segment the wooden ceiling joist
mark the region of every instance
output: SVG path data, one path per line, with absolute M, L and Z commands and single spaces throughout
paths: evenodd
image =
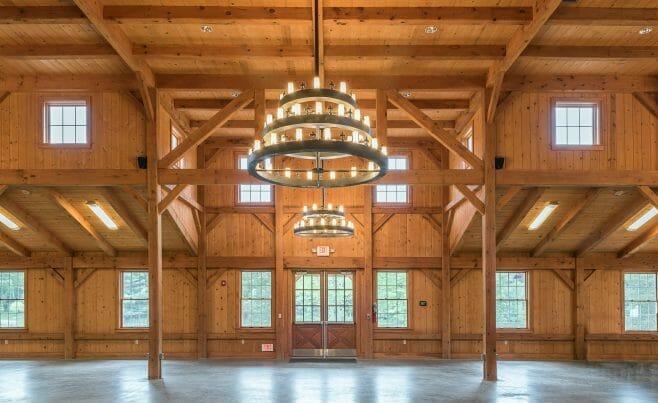
M 18 256 L 29 257 L 31 254 L 30 250 L 8 235 L 1 231 L 0 232 L 0 244 Z
M 146 229 L 140 221 L 132 212 L 128 206 L 119 195 L 115 188 L 104 187 L 99 190 L 102 196 L 110 205 L 128 226 L 141 240 L 146 241 L 148 234 Z
M 165 211 L 170 207 L 172 202 L 177 199 L 180 194 L 189 186 L 184 184 L 180 184 L 171 189 L 165 187 L 164 189 L 168 192 L 166 196 L 161 200 L 158 206 L 158 211 L 161 215 Z
M 658 196 L 649 186 L 643 185 L 645 186 L 638 186 L 638 189 L 642 196 L 644 196 L 654 207 L 658 208 Z
M 133 46 L 133 54 L 138 57 L 151 58 L 201 58 L 205 59 L 266 58 L 308 58 L 313 57 L 313 48 L 310 46 L 295 46 L 291 45 L 281 46 L 249 46 L 227 45 L 210 46 L 190 45 L 154 45 L 142 44 Z
M 472 190 L 467 187 L 468 186 L 458 184 L 454 186 L 476 209 L 480 214 L 485 215 L 485 208 L 484 204 L 477 194 Z
M 15 217 L 29 229 L 41 237 L 57 249 L 69 255 L 73 255 L 73 249 L 62 241 L 38 220 L 24 210 L 17 204 L 13 201 L 8 199 L 7 197 L 3 197 L 0 201 L 0 205 Z
M 359 59 L 370 58 L 400 58 L 453 60 L 494 60 L 499 59 L 505 56 L 505 47 L 496 45 L 403 45 L 327 45 L 325 52 L 326 57 L 341 58 L 355 58 Z
M 87 24 L 88 20 L 84 14 L 78 7 L 72 6 L 2 6 L 0 9 L 0 24 Z
M 658 9 L 654 8 L 609 7 L 576 7 L 564 6 L 558 8 L 547 22 L 547 25 L 572 25 L 595 26 L 629 26 L 633 27 L 644 26 L 650 26 L 658 24 Z
M 79 75 L 73 74 L 62 74 L 60 75 L 22 75 L 18 76 L 14 75 L 4 76 L 0 77 L 0 91 L 19 92 L 60 91 L 125 91 L 138 88 L 138 83 L 134 76 L 130 74 L 116 74 L 110 75 L 104 74 L 98 75 L 94 74 L 90 75 L 83 74 Z
M 28 60 L 69 60 L 89 59 L 116 58 L 117 56 L 113 48 L 105 44 L 70 44 L 66 45 L 52 44 L 46 45 L 0 45 L 0 57 L 9 59 Z
M 150 6 L 128 5 L 118 5 L 114 6 L 105 6 L 103 10 L 103 18 L 110 20 L 128 23 L 177 23 L 181 24 L 192 23 L 225 24 L 239 23 L 245 25 L 276 24 L 311 24 L 312 15 L 310 7 L 250 7 L 196 6 Z
M 619 210 L 599 227 L 596 231 L 592 232 L 590 236 L 581 243 L 577 249 L 575 254 L 577 257 L 581 257 L 585 254 L 593 249 L 607 239 L 612 234 L 616 231 L 635 215 L 639 213 L 642 209 L 646 207 L 647 203 L 646 199 L 641 197 L 634 200 Z
M 80 211 L 76 208 L 61 194 L 55 190 L 50 189 L 49 192 L 54 201 L 68 213 L 95 241 L 99 247 L 101 249 L 109 256 L 116 256 L 117 253 L 113 246 L 108 242 L 105 239 L 83 215 Z
M 626 257 L 638 251 L 647 243 L 653 239 L 658 235 L 658 222 L 629 243 L 622 249 L 618 252 L 617 257 L 621 259 Z
M 535 205 L 545 192 L 546 188 L 534 188 L 530 190 L 521 204 L 514 212 L 505 224 L 501 231 L 498 234 L 496 238 L 496 246 L 498 250 L 501 248 L 504 243 L 518 226 L 528 213 Z
M 625 93 L 632 92 L 658 92 L 658 76 L 618 75 L 531 75 L 527 76 L 509 76 L 505 78 L 502 87 L 502 91 L 539 92 L 621 92 Z
M 238 111 L 254 100 L 254 90 L 250 91 L 245 91 L 233 100 L 224 108 L 218 112 L 202 126 L 185 138 L 181 144 L 162 158 L 158 164 L 160 168 L 167 168 L 183 157 L 185 153 L 189 152 L 192 148 L 197 146 L 210 136 L 215 129 L 223 125 Z
M 654 46 L 556 46 L 528 45 L 520 57 L 531 59 L 571 59 L 583 61 L 592 60 L 600 60 L 609 61 L 633 59 L 634 60 L 654 60 L 658 59 L 658 47 Z
M 537 257 L 541 255 L 551 243 L 559 237 L 577 218 L 579 214 L 593 203 L 601 192 L 601 188 L 591 188 L 577 203 L 571 207 L 558 223 L 552 228 L 548 234 L 544 236 L 531 252 L 531 257 Z
M 504 207 L 522 190 L 522 186 L 510 186 L 497 202 L 496 205 L 496 210 L 498 211 L 502 209 Z
M 473 168 L 480 171 L 483 167 L 482 160 L 474 154 L 453 136 L 444 130 L 437 126 L 436 122 L 416 107 L 404 97 L 394 90 L 388 90 L 387 95 L 389 102 L 407 113 L 413 121 L 423 128 L 434 138 L 452 152 L 462 159 Z
M 326 20 L 331 20 L 342 23 L 356 22 L 362 24 L 383 24 L 415 24 L 419 25 L 435 23 L 464 25 L 493 23 L 494 24 L 514 24 L 519 25 L 528 23 L 532 18 L 532 9 L 528 7 L 329 7 L 325 9 L 324 16 Z

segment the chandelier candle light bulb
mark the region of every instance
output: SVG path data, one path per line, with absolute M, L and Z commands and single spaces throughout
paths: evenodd
M 313 80 L 313 88 L 315 89 L 319 89 L 321 84 L 320 83 L 320 78 L 316 76 Z
M 297 128 L 295 131 L 295 137 L 296 141 L 302 141 L 303 139 L 303 132 L 301 128 Z
M 288 94 L 292 94 L 295 90 L 294 89 L 294 83 L 292 82 L 288 82 L 287 87 L 287 92 Z

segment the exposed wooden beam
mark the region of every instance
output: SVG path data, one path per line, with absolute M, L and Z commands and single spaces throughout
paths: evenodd
M 0 91 L 19 92 L 60 91 L 115 91 L 130 90 L 138 88 L 138 83 L 134 76 L 130 74 L 114 74 L 110 75 L 92 74 L 68 74 L 66 75 L 9 75 L 0 77 Z
M 87 24 L 88 20 L 84 14 L 78 7 L 66 5 L 66 6 L 3 6 L 0 9 L 0 24 Z
M 100 190 L 101 194 L 133 232 L 136 235 L 141 239 L 146 242 L 148 238 L 147 230 L 137 217 L 133 213 L 114 188 L 101 188 Z
M 455 130 L 458 136 L 461 136 L 465 134 L 464 131 L 466 130 L 480 108 L 481 104 L 482 91 L 477 91 L 470 101 L 469 109 L 464 112 L 455 122 Z
M 220 133 L 225 133 L 229 131 L 228 129 L 247 129 L 243 131 L 246 135 L 251 130 L 253 130 L 254 124 L 253 120 L 228 120 L 221 128 L 217 128 L 216 132 Z M 421 127 L 412 120 L 389 120 L 387 128 L 390 129 L 418 129 Z M 437 128 L 438 127 L 445 130 L 451 130 L 455 128 L 455 122 L 451 120 L 446 120 L 441 119 L 435 120 Z M 192 128 L 196 128 L 201 127 L 209 121 L 203 120 L 191 120 L 190 124 Z M 371 120 L 371 129 L 378 129 L 379 122 L 376 120 Z
M 120 186 L 121 191 L 122 190 L 141 206 L 145 211 L 148 209 L 147 202 L 143 195 L 141 194 L 131 186 L 123 185 L 125 186 Z
M 496 206 L 496 210 L 498 211 L 505 207 L 516 195 L 519 191 L 523 190 L 521 186 L 510 186 L 497 202 Z
M 211 232 L 225 217 L 225 215 L 220 213 L 218 213 L 211 219 L 207 222 L 206 229 L 207 233 Z
M 503 244 L 518 226 L 528 213 L 541 197 L 545 191 L 545 188 L 532 188 L 527 195 L 519 207 L 518 207 L 502 229 L 498 234 L 496 238 L 496 246 L 499 251 Z
M 658 171 L 644 170 L 622 171 L 580 170 L 570 171 L 535 170 L 500 170 L 496 172 L 498 186 L 568 186 L 591 187 L 622 186 L 636 186 L 645 185 L 654 186 L 658 181 Z
M 593 60 L 616 61 L 629 60 L 627 59 L 638 60 L 656 60 L 658 57 L 658 47 L 654 46 L 569 46 L 561 45 L 557 46 L 551 45 L 528 45 L 520 57 L 531 59 L 547 59 L 551 60 L 560 59 L 569 59 L 581 61 Z
M 198 256 L 198 238 L 196 231 L 191 233 L 184 223 L 177 210 L 168 209 L 164 211 L 163 215 L 168 216 L 174 226 L 180 234 L 188 249 L 194 256 Z
M 103 186 L 144 184 L 146 176 L 144 170 L 136 169 L 0 169 L 0 183 L 10 185 L 60 186 Z
M 617 257 L 620 258 L 625 258 L 631 254 L 636 252 L 642 248 L 645 244 L 649 242 L 658 235 L 658 224 L 654 224 L 653 226 L 634 239 L 618 252 Z
M 197 74 L 160 74 L 156 75 L 157 88 L 165 90 L 189 90 L 245 88 L 264 89 L 282 89 L 282 83 L 295 80 L 304 80 L 311 83 L 312 77 L 312 71 L 295 74 L 231 75 Z M 348 75 L 342 75 L 334 77 L 327 77 L 327 80 L 346 81 L 352 89 L 406 89 L 404 88 L 447 90 L 479 90 L 484 86 L 485 80 L 484 76 L 476 75 L 454 75 L 410 76 Z
M 470 190 L 467 186 L 459 184 L 455 185 L 455 187 L 475 208 L 480 214 L 485 215 L 485 208 L 484 204 L 474 191 Z
M 406 45 L 332 45 L 326 47 L 326 56 L 338 59 L 356 59 L 360 60 L 366 58 L 370 59 L 395 58 L 410 58 L 418 60 L 426 59 L 449 60 L 496 60 L 505 56 L 505 47 L 497 45 Z
M 518 28 L 514 33 L 506 46 L 505 57 L 495 62 L 489 69 L 487 81 L 487 87 L 489 94 L 488 104 L 486 112 L 487 122 L 493 122 L 505 74 L 511 67 L 553 13 L 561 3 L 561 0 L 536 0 L 533 8 L 532 19 L 529 24 Z
M 565 273 L 564 271 L 555 269 L 551 271 L 568 287 L 572 290 L 576 289 L 575 288 L 575 284 L 574 279 L 573 281 L 568 273 L 570 272 Z
M 447 24 L 468 25 L 472 24 L 477 25 L 490 23 L 495 24 L 513 24 L 518 25 L 528 23 L 532 18 L 532 9 L 528 7 L 327 7 L 325 11 L 325 19 L 334 21 L 339 24 L 348 24 L 352 23 L 365 24 L 389 24 L 407 25 L 412 24 L 419 25 L 436 23 Z
M 201 98 L 199 99 L 174 99 L 174 107 L 179 110 L 185 111 L 190 110 L 200 110 L 218 112 L 216 111 L 227 106 L 231 99 L 207 99 Z M 469 108 L 469 99 L 410 99 L 410 102 L 420 109 L 425 110 L 465 110 Z M 359 99 L 359 106 L 361 110 L 376 110 L 376 100 L 372 99 Z M 266 99 L 266 109 L 274 109 L 278 107 L 278 99 Z M 254 104 L 250 103 L 243 110 L 254 110 Z
M 184 184 L 180 184 L 171 189 L 166 188 L 167 192 L 168 192 L 166 196 L 162 199 L 158 205 L 158 212 L 161 214 L 165 212 L 170 207 L 172 202 L 177 199 L 180 194 L 189 186 Z
M 484 198 L 484 208 L 485 212 L 482 217 L 481 235 L 482 241 L 481 246 L 482 265 L 483 269 L 481 275 L 483 311 L 482 325 L 483 333 L 482 342 L 483 378 L 487 381 L 497 381 L 496 330 L 496 281 L 497 259 L 497 249 L 499 245 L 496 235 L 496 173 L 494 165 L 494 158 L 496 151 L 496 124 L 484 124 L 483 131 L 484 188 L 483 194 Z M 484 109 L 484 99 L 482 99 L 482 109 Z
M 640 92 L 633 93 L 635 99 L 643 105 L 654 117 L 658 118 L 658 99 L 656 94 L 652 94 Z M 658 58 L 658 56 L 655 57 Z
M 56 248 L 57 249 L 69 255 L 73 255 L 73 249 L 62 241 L 38 220 L 24 210 L 13 201 L 8 199 L 7 197 L 3 197 L 0 201 L 0 205 L 15 217 L 29 229 L 34 232 Z
M 324 29 L 324 0 L 312 0 L 311 6 L 312 18 L 313 44 L 314 66 L 314 75 L 319 77 L 321 84 L 325 85 L 326 81 L 325 72 L 325 52 Z
M 422 216 L 438 233 L 442 233 L 442 225 L 433 215 L 429 214 L 423 214 Z
M 446 213 L 448 211 L 456 208 L 466 201 L 468 200 L 464 195 L 460 193 L 459 196 L 456 197 L 450 201 L 445 205 L 445 209 Z M 476 194 L 481 190 L 482 187 L 483 186 L 479 185 L 474 188 L 470 191 Z
M 578 246 L 575 254 L 578 258 L 590 251 L 605 240 L 631 218 L 648 205 L 644 198 L 636 198 L 609 218 L 603 224 Z
M 65 60 L 94 59 L 117 58 L 116 53 L 111 46 L 104 44 L 54 44 L 40 45 L 0 45 L 0 57 L 17 60 Z
M 446 131 L 437 126 L 433 120 L 396 91 L 390 89 L 387 93 L 388 101 L 400 109 L 408 113 L 413 121 L 426 130 L 433 137 L 448 149 L 462 159 L 472 167 L 477 170 L 482 170 L 482 160 L 469 151 L 466 147 Z
M 103 16 L 107 19 L 119 22 L 142 23 L 176 23 L 180 24 L 193 23 L 234 24 L 248 25 L 273 24 L 279 25 L 300 24 L 311 24 L 311 7 L 254 7 L 246 6 L 242 7 L 206 6 L 163 6 L 117 5 L 115 6 L 105 6 Z
M 161 159 L 158 164 L 160 168 L 166 168 L 170 166 L 180 159 L 186 153 L 209 137 L 216 128 L 221 126 L 225 123 L 239 110 L 254 99 L 254 91 L 245 91 L 229 103 L 229 105 L 215 114 L 212 118 L 201 127 L 192 133 L 180 144 Z
M 605 92 L 658 92 L 658 76 L 618 75 L 530 75 L 526 76 L 507 76 L 504 81 L 502 87 L 502 91 L 539 92 L 596 92 L 600 91 Z
M 269 214 L 261 214 L 255 213 L 257 214 L 252 214 L 269 232 L 274 233 L 275 229 L 274 227 L 274 223 L 271 215 Z
M 76 352 L 75 329 L 76 329 L 76 309 L 77 305 L 76 298 L 77 293 L 75 287 L 76 273 L 72 265 L 72 257 L 68 257 L 64 259 L 65 263 L 63 268 L 64 270 L 64 296 L 63 300 L 64 322 L 64 359 L 71 359 L 75 358 Z
M 49 192 L 54 201 L 68 213 L 96 242 L 99 247 L 109 256 L 116 256 L 117 254 L 113 246 L 108 242 L 105 239 L 82 214 L 62 195 L 54 189 L 50 189 Z
M 601 192 L 602 189 L 598 188 L 593 188 L 588 190 L 584 197 L 571 207 L 562 218 L 540 241 L 531 252 L 531 257 L 537 257 L 543 253 L 547 247 L 563 233 L 577 218 L 579 213 L 583 211 L 593 203 Z
M 182 113 L 175 108 L 173 104 L 173 100 L 169 94 L 164 94 L 160 93 L 159 95 L 160 104 L 176 126 L 180 130 L 184 132 L 180 134 L 189 135 L 192 130 L 190 124 L 190 120 Z
M 148 58 L 178 58 L 182 59 L 186 58 L 221 59 L 241 59 L 264 58 L 308 58 L 313 57 L 313 47 L 304 45 L 298 46 L 287 45 L 285 46 L 260 46 L 238 45 L 223 45 L 209 46 L 193 45 L 189 44 L 185 45 L 157 45 L 141 44 L 133 46 L 133 53 L 135 56 Z
M 2 104 L 11 94 L 11 92 L 7 91 L 3 91 L 5 92 L 0 93 L 0 104 Z
M 132 71 L 138 74 L 140 80 L 149 87 L 155 87 L 155 78 L 149 66 L 145 63 L 134 57 L 132 53 L 132 44 L 122 29 L 116 24 L 105 20 L 103 15 L 104 11 L 103 4 L 96 0 L 73 0 L 80 10 L 84 13 L 98 33 L 108 42 L 126 64 L 130 67 Z
M 632 27 L 645 26 L 650 26 L 658 24 L 658 9 L 654 8 L 599 7 L 571 7 L 565 6 L 557 9 L 556 11 L 547 22 L 547 25 L 566 25 L 599 26 L 628 26 Z
M 638 189 L 642 195 L 643 196 L 655 207 L 658 208 L 658 195 L 648 186 L 638 186 Z
M 5 247 L 18 256 L 29 257 L 31 253 L 29 249 L 28 249 L 17 241 L 5 233 L 0 230 L 0 244 Z

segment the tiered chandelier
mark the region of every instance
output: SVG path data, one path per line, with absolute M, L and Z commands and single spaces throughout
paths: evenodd
M 322 188 L 322 204 L 319 209 L 315 203 L 310 210 L 304 205 L 301 220 L 294 224 L 294 235 L 302 237 L 349 237 L 354 235 L 354 224 L 347 220 L 342 206 L 335 208 L 330 204 L 324 205 L 324 190 L 329 187 L 344 187 L 368 183 L 385 175 L 388 169 L 387 148 L 371 135 L 370 118 L 361 114 L 354 94 L 348 94 L 346 83 L 341 82 L 337 91 L 331 82 L 328 88 L 321 88 L 320 79 L 315 76 L 312 89 L 301 83 L 297 89 L 292 82 L 288 83 L 287 91 L 281 94 L 275 118 L 268 113 L 262 133 L 262 140 L 256 140 L 249 152 L 247 163 L 248 173 L 261 180 L 286 187 Z M 294 161 L 293 167 L 285 165 Z
M 353 222 L 346 219 L 344 209 L 341 204 L 336 208 L 330 203 L 325 206 L 324 188 L 322 190 L 322 205 L 318 208 L 317 204 L 313 204 L 310 210 L 307 206 L 303 206 L 302 219 L 294 224 L 293 232 L 295 236 L 304 237 L 350 237 L 354 235 L 354 226 Z
M 378 140 L 371 135 L 370 120 L 368 116 L 362 116 L 354 94 L 348 95 L 346 83 L 341 82 L 337 91 L 332 82 L 328 88 L 320 88 L 320 81 L 317 76 L 313 81 L 313 88 L 306 88 L 303 82 L 297 90 L 291 81 L 286 92 L 281 94 L 275 120 L 271 115 L 267 114 L 262 140 L 256 140 L 248 158 L 248 171 L 254 177 L 274 184 L 293 187 L 318 188 L 353 186 L 370 182 L 386 174 L 387 170 L 387 150 L 385 146 L 378 144 Z M 325 169 L 325 161 L 356 158 L 360 162 L 333 169 Z M 310 160 L 310 167 L 284 167 L 284 157 L 290 157 L 300 160 Z

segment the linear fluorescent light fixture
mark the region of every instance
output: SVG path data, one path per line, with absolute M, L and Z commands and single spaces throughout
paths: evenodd
M 640 228 L 658 214 L 658 209 L 655 208 L 657 207 L 653 207 L 642 215 L 636 220 L 630 224 L 627 228 L 628 231 L 635 231 Z
M 113 230 L 117 230 L 118 228 L 117 224 L 110 218 L 108 214 L 104 211 L 100 205 L 95 202 L 91 201 L 86 204 L 92 211 L 104 224 L 108 229 Z
M 11 230 L 16 231 L 20 229 L 20 226 L 15 222 L 8 217 L 1 213 L 0 214 L 0 223 L 1 223 Z
M 552 202 L 547 204 L 546 204 L 539 214 L 535 218 L 530 224 L 528 228 L 530 230 L 534 230 L 538 229 L 553 212 L 557 208 L 558 204 L 557 202 Z

